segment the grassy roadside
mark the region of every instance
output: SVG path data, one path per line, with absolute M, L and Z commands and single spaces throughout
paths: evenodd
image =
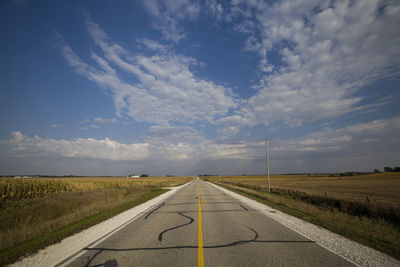
M 20 257 L 29 255 L 46 246 L 59 242 L 64 238 L 96 224 L 168 191 L 161 187 L 174 186 L 187 182 L 191 178 L 167 178 L 127 179 L 119 178 L 115 179 L 109 178 L 69 178 L 67 179 L 38 179 L 26 180 L 0 179 L 0 193 L 3 198 L 0 202 L 0 266 L 14 262 Z
M 12 263 L 22 256 L 31 254 L 45 247 L 56 243 L 73 234 L 81 231 L 112 217 L 122 212 L 147 201 L 167 191 L 167 189 L 150 189 L 149 191 L 141 195 L 140 198 L 125 203 L 120 206 L 110 209 L 101 212 L 87 217 L 75 222 L 69 224 L 62 227 L 39 236 L 12 247 L 5 249 L 0 252 L 0 266 Z
M 301 198 L 283 190 L 273 190 L 271 194 L 267 194 L 264 189 L 249 185 L 225 181 L 214 181 L 211 179 L 206 179 L 225 188 L 238 193 L 291 215 L 320 226 L 360 243 L 376 249 L 394 257 L 400 260 L 400 227 L 399 222 L 384 219 L 380 217 L 357 215 L 352 215 L 345 212 L 345 210 L 339 210 L 337 207 L 328 205 L 329 202 L 320 205 L 311 198 Z M 387 217 L 394 219 L 391 215 Z M 303 197 L 306 195 L 302 193 Z M 309 199 L 313 200 L 308 202 Z

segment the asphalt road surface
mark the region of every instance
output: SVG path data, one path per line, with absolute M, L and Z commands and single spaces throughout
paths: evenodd
M 209 184 L 196 179 L 196 181 L 188 185 L 169 198 L 100 243 L 85 249 L 85 253 L 76 258 L 67 266 L 219 266 L 352 266 L 353 264 L 339 256 L 329 251 L 310 240 L 231 197 Z

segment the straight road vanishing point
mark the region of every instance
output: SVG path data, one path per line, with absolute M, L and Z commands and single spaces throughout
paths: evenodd
M 331 252 L 292 230 L 224 193 L 212 185 L 198 179 L 186 186 L 163 202 L 127 225 L 106 239 L 92 247 L 85 248 L 85 252 L 80 254 L 68 262 L 67 266 L 219 266 L 354 266 L 351 262 Z

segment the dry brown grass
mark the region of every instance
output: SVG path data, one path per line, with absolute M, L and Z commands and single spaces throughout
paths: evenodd
M 400 259 L 400 175 L 396 173 L 377 174 L 353 176 L 347 177 L 331 177 L 327 176 L 311 177 L 304 175 L 273 175 L 271 180 L 272 194 L 266 193 L 266 176 L 260 176 L 209 177 L 207 179 L 255 198 L 285 212 L 322 226 L 356 241 L 374 248 Z
M 10 249 L 20 246 L 58 229 L 64 228 L 93 216 L 98 216 L 94 219 L 89 221 L 85 224 L 88 226 L 98 222 L 99 215 L 104 219 L 116 213 L 140 203 L 163 192 L 160 188 L 174 186 L 190 181 L 193 177 L 155 177 L 139 179 L 121 178 L 84 177 L 82 178 L 42 178 L 28 179 L 0 178 L 0 265 L 10 261 L 7 254 L 11 254 Z M 20 256 L 23 251 L 32 251 L 32 247 L 28 249 L 22 249 L 12 257 Z M 86 228 L 85 225 L 80 224 L 79 229 Z M 51 238 L 54 242 L 61 237 Z M 41 247 L 39 241 L 34 247 Z M 71 233 L 78 229 L 71 229 Z M 49 237 L 45 243 L 48 245 Z M 64 231 L 63 235 L 69 234 Z M 107 216 L 102 216 L 105 212 Z
M 271 175 L 271 189 L 296 190 L 301 191 L 313 195 L 326 196 L 344 200 L 365 202 L 367 199 L 373 203 L 400 208 L 400 173 L 376 173 L 378 174 L 359 175 L 344 177 L 329 177 L 329 175 L 314 176 L 302 175 Z M 254 185 L 261 188 L 266 188 L 266 176 L 230 176 L 228 177 L 218 177 L 212 178 L 218 181 L 231 181 L 245 184 Z

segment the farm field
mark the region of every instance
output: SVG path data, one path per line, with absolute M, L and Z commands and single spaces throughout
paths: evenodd
M 177 186 L 193 179 L 192 177 L 152 177 L 136 179 L 129 178 L 76 177 L 72 178 L 0 178 L 0 266 L 12 262 L 21 256 L 31 253 L 40 248 L 59 241 L 67 236 L 96 224 L 121 212 L 146 201 L 166 191 L 165 187 Z
M 352 201 L 364 202 L 368 200 L 376 204 L 400 208 L 400 173 L 376 173 L 378 174 L 360 175 L 337 177 L 331 177 L 328 175 L 314 176 L 302 175 L 272 175 L 270 178 L 271 189 L 276 189 L 300 191 L 308 194 L 325 196 Z M 216 177 L 212 179 L 220 182 L 227 181 L 255 186 L 266 189 L 266 176 L 228 176 L 226 177 Z
M 267 193 L 267 187 L 266 176 L 229 176 L 223 177 L 214 176 L 202 178 L 255 199 L 282 211 L 323 227 L 361 243 L 379 250 L 400 259 L 400 173 L 378 173 L 372 174 L 337 177 L 331 177 L 327 175 L 271 175 L 271 194 Z

